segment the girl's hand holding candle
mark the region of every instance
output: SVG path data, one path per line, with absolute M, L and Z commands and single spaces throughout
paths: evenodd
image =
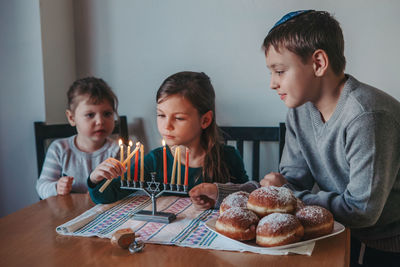
M 122 165 L 125 167 L 126 166 L 128 162 L 139 149 L 140 145 L 140 142 L 137 142 L 136 145 L 135 151 L 134 149 L 127 157 L 123 163 L 122 161 Z M 110 183 L 111 183 L 112 179 L 110 179 L 106 181 L 99 190 L 100 193 L 101 191 L 101 193 L 107 188 Z M 122 178 L 122 175 L 121 176 Z

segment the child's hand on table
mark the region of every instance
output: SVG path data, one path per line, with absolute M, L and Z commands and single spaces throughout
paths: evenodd
M 94 171 L 90 174 L 90 179 L 92 183 L 96 184 L 103 180 L 103 179 L 107 179 L 109 180 L 117 177 L 122 175 L 126 170 L 125 171 L 125 166 L 119 161 L 113 158 L 108 158 L 108 159 L 104 161 L 96 167 Z
M 287 181 L 283 175 L 279 173 L 275 172 L 272 172 L 264 176 L 264 178 L 260 181 L 260 185 L 263 187 L 268 186 L 275 186 L 279 187 L 282 186 L 287 183 Z
M 57 193 L 59 195 L 65 195 L 70 193 L 72 189 L 72 186 L 74 179 L 72 176 L 62 176 L 58 181 L 56 185 Z
M 208 209 L 213 208 L 217 199 L 218 192 L 217 187 L 215 184 L 209 183 L 203 183 L 196 186 L 189 191 L 189 195 L 193 204 L 197 210 L 204 210 Z

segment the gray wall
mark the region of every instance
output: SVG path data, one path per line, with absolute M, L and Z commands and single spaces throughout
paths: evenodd
M 284 14 L 293 10 L 310 8 L 329 11 L 335 15 L 343 27 L 346 45 L 345 52 L 348 62 L 346 71 L 362 81 L 373 85 L 400 99 L 400 77 L 397 64 L 400 60 L 398 49 L 400 45 L 400 17 L 397 13 L 400 8 L 400 1 L 354 0 L 350 1 L 288 0 L 284 1 L 262 0 L 171 0 L 165 1 L 141 0 L 59 0 L 3 1 L 0 7 L 1 33 L 8 38 L 1 38 L 1 111 L 2 124 L 0 131 L 2 139 L 0 164 L 0 216 L 16 210 L 35 200 L 34 182 L 36 178 L 35 153 L 33 139 L 33 120 L 45 120 L 50 123 L 65 122 L 65 93 L 69 84 L 77 77 L 92 75 L 104 78 L 113 88 L 120 100 L 119 114 L 127 115 L 131 136 L 145 142 L 147 150 L 161 144 L 155 121 L 155 93 L 161 83 L 168 75 L 181 70 L 205 71 L 211 78 L 217 94 L 217 120 L 220 125 L 274 126 L 285 119 L 286 108 L 274 91 L 268 89 L 269 73 L 265 66 L 261 43 L 269 29 Z M 262 165 L 264 172 L 276 169 L 276 161 Z M 276 148 L 262 148 L 265 154 L 277 153 Z M 10 104 L 12 99 L 23 107 Z
M 34 140 L 33 121 L 45 119 L 42 55 L 39 6 L 38 1 L 0 1 L 0 8 L 0 89 L 0 118 L 1 123 L 0 130 L 0 216 L 13 212 L 39 200 L 34 188 L 37 175 L 35 145 Z

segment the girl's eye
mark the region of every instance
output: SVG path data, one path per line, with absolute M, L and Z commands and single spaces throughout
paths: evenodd
M 163 114 L 157 114 L 157 117 L 164 118 L 166 116 Z
M 113 116 L 113 112 L 105 112 L 104 115 L 105 117 L 109 117 Z
M 278 75 L 279 76 L 283 74 L 285 72 L 283 71 L 276 71 L 276 72 Z
M 85 116 L 89 118 L 92 118 L 96 115 L 93 113 L 89 113 L 85 115 Z
M 176 120 L 183 121 L 186 119 L 181 117 L 176 117 Z

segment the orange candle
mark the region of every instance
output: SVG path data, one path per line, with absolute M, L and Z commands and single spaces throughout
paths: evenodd
M 178 152 L 177 167 L 177 185 L 181 185 L 181 151 L 179 145 L 178 148 Z
M 189 164 L 189 150 L 186 146 L 186 152 L 185 167 L 184 185 L 187 186 L 188 186 L 188 180 Z
M 124 153 L 122 139 L 119 139 L 120 153 L 120 158 L 121 164 L 124 160 Z M 125 174 L 123 174 L 122 173 L 121 180 L 124 180 Z
M 127 166 L 127 179 L 129 183 L 131 180 L 131 160 L 129 160 Z M 132 141 L 129 141 L 129 142 L 127 150 L 127 155 L 131 154 L 130 153 L 131 148 L 133 144 Z
M 163 168 L 164 180 L 164 184 L 167 184 L 167 162 L 166 147 L 165 140 L 162 140 L 163 148 Z
M 139 165 L 138 167 L 139 154 L 139 150 L 137 150 L 135 154 L 135 163 L 134 168 L 135 166 L 134 173 L 134 181 L 137 182 L 138 180 L 138 171 Z

